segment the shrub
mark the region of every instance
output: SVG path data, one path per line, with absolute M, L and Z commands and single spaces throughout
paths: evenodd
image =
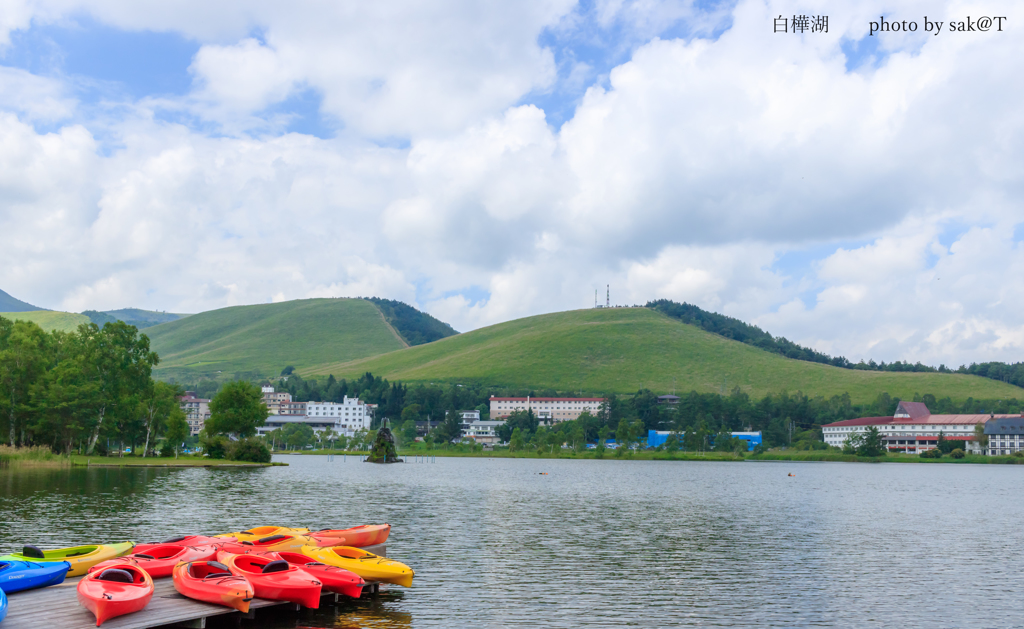
M 219 435 L 210 437 L 206 437 L 202 442 L 205 455 L 213 459 L 222 459 L 226 458 L 227 451 L 229 443 L 227 438 Z
M 1024 458 L 1024 450 L 1019 450 L 1015 452 L 1014 451 L 1013 456 L 1019 458 Z
M 169 442 L 165 442 L 160 451 L 160 457 L 169 458 L 174 457 L 175 452 L 173 447 Z
M 921 452 L 919 456 L 922 458 L 931 459 L 936 459 L 941 458 L 942 454 L 941 450 L 937 448 L 928 450 Z
M 228 454 L 228 458 L 232 460 L 260 463 L 268 463 L 272 460 L 270 451 L 263 441 L 255 438 L 251 438 L 238 441 L 230 445 Z
M 960 448 L 957 448 L 951 451 L 950 456 L 955 459 L 962 459 L 966 456 L 964 450 Z

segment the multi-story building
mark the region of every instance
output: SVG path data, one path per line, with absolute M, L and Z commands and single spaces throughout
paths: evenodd
M 556 398 L 534 397 L 491 397 L 490 399 L 490 417 L 495 419 L 508 417 L 513 412 L 517 410 L 532 410 L 541 422 L 549 424 L 577 419 L 585 411 L 596 416 L 605 398 Z
M 1024 449 L 1024 414 L 1015 416 L 993 418 L 985 423 L 985 434 L 988 438 L 987 453 L 991 455 L 1009 455 Z
M 210 400 L 206 399 L 197 398 L 194 391 L 186 391 L 184 396 L 179 398 L 180 407 L 185 413 L 191 436 L 197 435 L 203 430 L 206 421 L 210 416 L 209 404 Z
M 311 401 L 303 403 L 287 402 L 289 412 L 281 412 L 277 415 L 268 417 L 266 424 L 258 429 L 258 434 L 264 435 L 276 429 L 292 423 L 303 423 L 309 425 L 317 433 L 329 427 L 337 434 L 351 437 L 359 430 L 370 430 L 373 415 L 371 409 L 356 398 L 350 398 L 346 396 L 342 403 Z M 305 414 L 300 415 L 291 413 L 291 406 L 301 404 Z M 286 409 L 282 405 L 282 411 Z
M 462 438 L 471 439 L 480 444 L 494 444 L 500 441 L 496 430 L 506 422 L 499 420 L 481 420 L 477 419 L 464 426 L 462 433 Z
M 933 415 L 924 403 L 914 402 L 900 402 L 893 417 L 867 417 L 841 421 L 822 426 L 824 442 L 840 448 L 851 435 L 864 434 L 872 425 L 878 429 L 888 450 L 894 452 L 919 453 L 937 447 L 939 432 L 943 433 L 944 439 L 963 442 L 965 450 L 971 447 L 976 426 L 985 424 L 994 419 L 1017 419 L 1019 424 L 1021 415 L 966 414 L 941 414 Z
M 285 414 L 281 412 L 282 406 L 291 404 L 291 395 L 287 392 L 278 392 L 271 386 L 262 386 L 262 401 L 268 408 L 268 412 L 272 415 Z

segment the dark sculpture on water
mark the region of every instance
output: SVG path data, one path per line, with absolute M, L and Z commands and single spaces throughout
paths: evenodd
M 364 462 L 379 463 L 392 463 L 405 462 L 398 458 L 394 437 L 389 427 L 389 423 L 386 418 L 378 431 L 369 455 Z

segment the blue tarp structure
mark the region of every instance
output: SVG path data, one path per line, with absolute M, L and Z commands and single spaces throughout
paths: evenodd
M 748 447 L 748 451 L 752 451 L 755 446 L 762 444 L 762 433 L 759 431 L 755 432 L 732 432 L 731 436 L 747 441 Z M 647 438 L 647 447 L 654 448 L 664 444 L 667 440 L 668 435 L 672 433 L 668 431 L 661 431 L 649 430 Z M 686 432 L 680 432 L 680 437 L 684 436 Z M 713 439 L 713 435 L 708 436 Z

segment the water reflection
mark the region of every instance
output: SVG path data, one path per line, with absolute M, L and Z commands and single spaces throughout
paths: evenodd
M 304 612 L 261 611 L 253 627 L 650 626 L 839 626 L 862 625 L 944 626 L 973 624 L 979 605 L 985 605 L 986 624 L 1011 626 L 1024 615 L 1024 578 L 1018 568 L 1024 555 L 1019 523 L 1024 507 L 1014 491 L 1024 471 L 1015 466 L 953 466 L 438 459 L 437 463 L 379 466 L 314 457 L 287 457 L 290 467 L 259 469 L 127 469 L 13 470 L 0 476 L 0 533 L 7 548 L 35 538 L 50 546 L 123 539 L 152 540 L 190 532 L 211 533 L 279 523 L 325 528 L 386 521 L 394 525 L 387 552 L 418 571 L 413 589 L 393 588 L 380 596 Z

